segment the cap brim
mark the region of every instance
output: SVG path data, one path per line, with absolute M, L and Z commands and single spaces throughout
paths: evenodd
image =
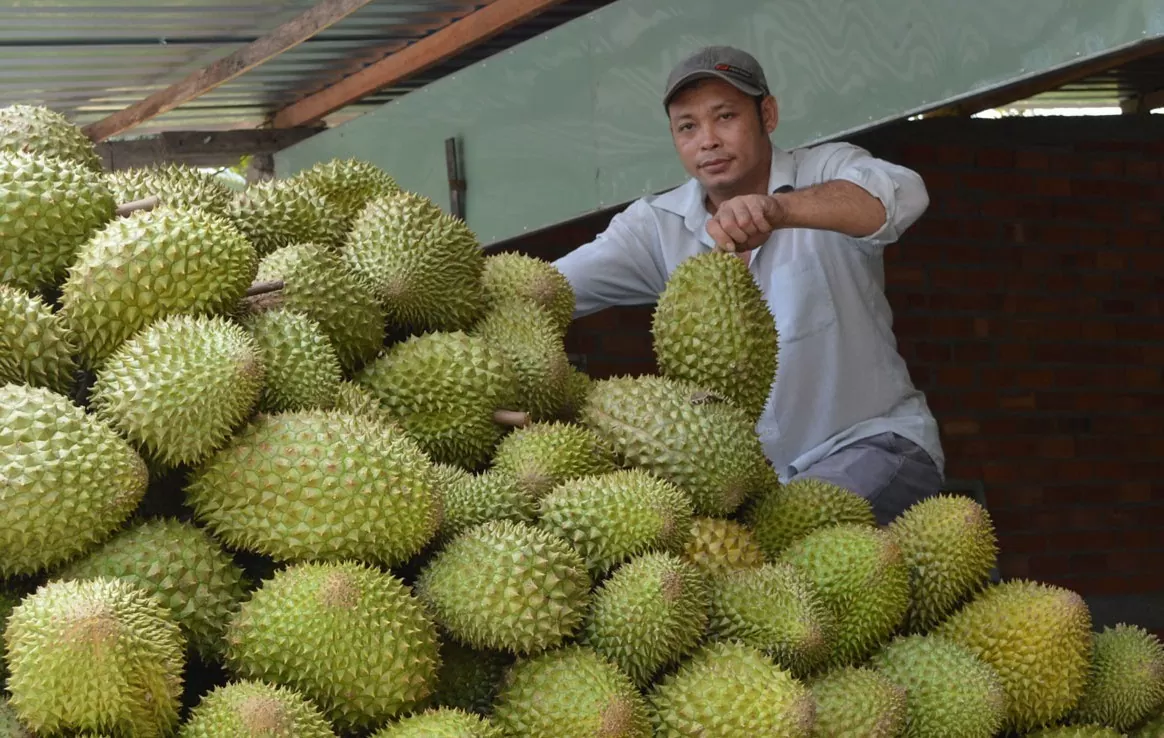
M 664 104 L 666 104 L 684 87 L 695 80 L 712 78 L 719 79 L 728 83 L 750 96 L 762 96 L 766 92 L 758 86 L 746 83 L 729 75 L 711 70 L 700 70 L 685 75 L 675 82 L 664 95 Z

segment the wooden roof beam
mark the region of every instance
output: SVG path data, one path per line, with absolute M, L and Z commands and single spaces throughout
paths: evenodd
M 272 123 L 275 128 L 290 128 L 313 124 L 327 115 L 377 91 L 446 60 L 479 43 L 558 4 L 563 0 L 493 0 L 490 4 L 401 49 L 334 84 L 294 103 L 273 114 Z
M 84 131 L 94 142 L 100 142 L 165 113 L 206 93 L 305 41 L 366 5 L 371 0 L 323 0 L 309 10 L 277 27 L 271 32 L 163 90 L 158 91 L 143 100 L 84 127 Z

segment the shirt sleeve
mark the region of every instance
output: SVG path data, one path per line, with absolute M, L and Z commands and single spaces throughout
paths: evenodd
M 650 206 L 642 200 L 637 200 L 613 218 L 606 229 L 593 240 L 579 247 L 552 263 L 566 276 L 575 293 L 575 319 L 612 306 L 651 304 L 656 301 L 665 284 L 664 268 L 661 249 Z
M 929 204 L 928 191 L 920 175 L 909 168 L 875 157 L 861 147 L 847 143 L 833 143 L 817 147 L 811 154 L 819 169 L 819 181 L 842 180 L 858 185 L 881 202 L 886 212 L 886 220 L 876 232 L 855 240 L 866 244 L 881 247 L 897 241 L 906 230 L 922 216 Z

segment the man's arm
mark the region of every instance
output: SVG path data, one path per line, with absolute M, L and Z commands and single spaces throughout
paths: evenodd
M 611 306 L 649 304 L 655 301 L 666 285 L 665 268 L 650 207 L 640 199 L 613 217 L 607 228 L 592 241 L 579 247 L 552 263 L 565 275 L 575 294 L 575 319 Z

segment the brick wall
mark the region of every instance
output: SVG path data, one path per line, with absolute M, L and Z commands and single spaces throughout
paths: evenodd
M 950 477 L 982 485 L 1002 546 L 1001 573 L 1063 584 L 1087 595 L 1099 623 L 1124 618 L 1164 631 L 1164 321 L 1160 316 L 1164 297 L 1164 118 L 966 120 L 942 119 L 901 124 L 852 139 L 881 156 L 909 165 L 923 174 L 931 191 L 931 209 L 886 256 L 888 290 L 902 353 L 940 421 Z M 569 335 L 570 350 L 586 354 L 588 371 L 594 376 L 655 371 L 648 333 L 651 307 L 615 309 L 578 321 Z M 602 230 L 612 211 L 503 245 L 552 259 Z

